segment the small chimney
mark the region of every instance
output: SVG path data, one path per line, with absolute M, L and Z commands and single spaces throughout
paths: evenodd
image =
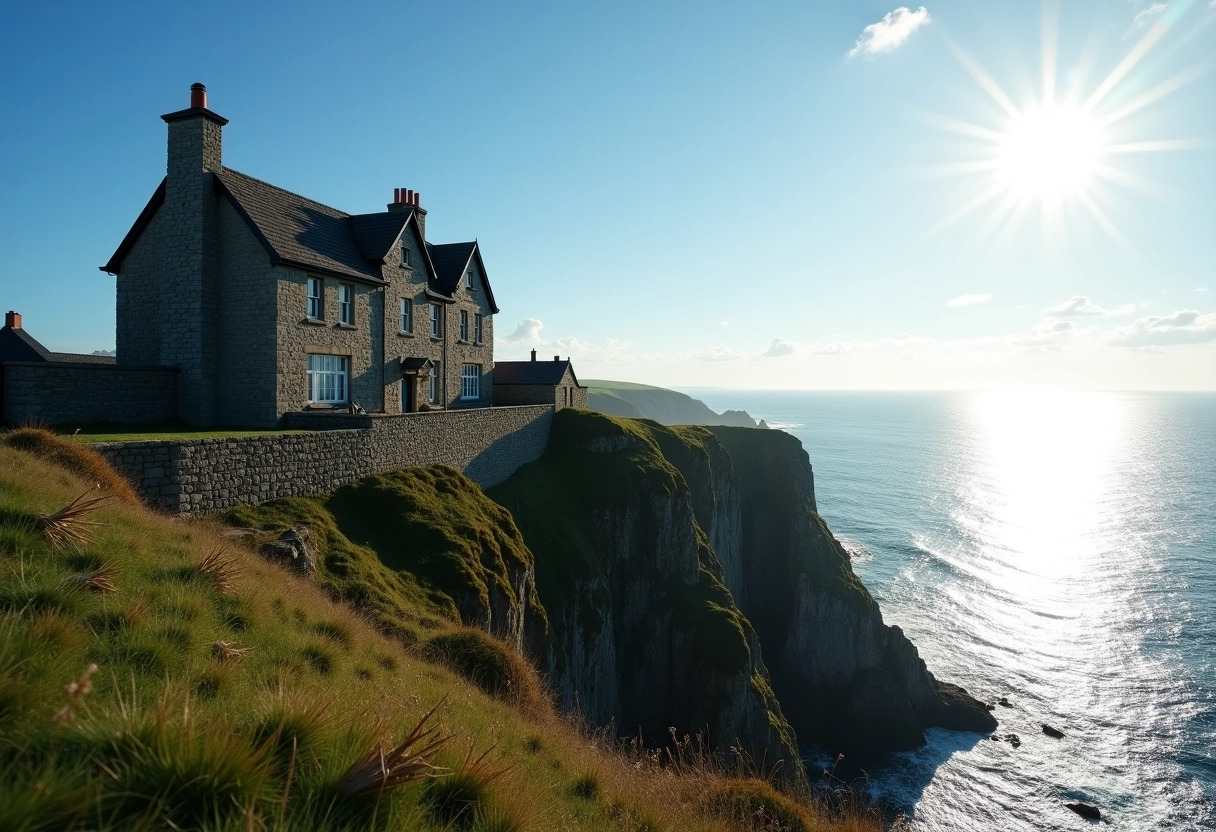
M 531 361 L 534 362 L 537 360 L 537 351 L 534 347 L 531 351 Z
M 553 357 L 554 362 L 558 362 L 562 359 L 560 359 L 560 355 L 554 355 L 554 359 Z
M 190 108 L 207 109 L 207 94 L 205 85 L 197 82 L 191 85 Z
M 406 210 L 410 207 L 409 193 L 408 189 L 404 188 L 394 188 L 393 201 L 387 207 L 389 211 L 401 211 Z
M 22 329 L 22 317 L 19 313 L 10 310 L 6 313 L 5 320 L 5 327 L 12 329 Z

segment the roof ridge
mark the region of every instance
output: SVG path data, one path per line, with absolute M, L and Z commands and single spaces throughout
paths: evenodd
M 344 218 L 349 218 L 353 215 L 329 205 L 320 202 L 295 192 L 249 175 L 226 166 L 222 166 L 220 173 L 231 173 L 264 186 L 292 196 L 318 207 L 334 212 Z

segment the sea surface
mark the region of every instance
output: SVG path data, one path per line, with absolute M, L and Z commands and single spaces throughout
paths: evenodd
M 1094 803 L 1118 830 L 1216 830 L 1216 394 L 1032 393 L 831 393 L 700 390 L 686 390 L 716 410 L 743 409 L 800 438 L 813 461 L 819 510 L 853 557 L 853 566 L 880 604 L 886 621 L 904 628 L 935 675 L 962 685 L 983 701 L 1006 697 L 1012 707 L 996 707 L 1000 734 L 1017 733 L 1021 747 L 975 735 L 932 729 L 922 750 L 847 761 L 837 770 L 876 799 L 907 815 L 912 830 L 1074 830 L 1094 826 L 1063 806 L 1077 800 Z M 821 749 L 807 748 L 807 759 L 818 771 L 826 763 Z M 1065 731 L 1063 740 L 1043 735 L 1042 722 Z

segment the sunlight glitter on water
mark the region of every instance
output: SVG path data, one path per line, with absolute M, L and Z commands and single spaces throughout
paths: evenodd
M 910 812 L 914 831 L 1066 829 L 1085 825 L 1062 804 L 1077 799 L 1097 803 L 1120 829 L 1216 829 L 1216 772 L 1211 749 L 1216 733 L 1215 520 L 1216 398 L 1090 393 L 991 393 L 981 394 L 757 394 L 728 401 L 772 422 L 794 424 L 814 463 L 819 507 L 834 531 L 871 556 L 854 560 L 854 567 L 880 602 L 887 622 L 903 626 L 937 676 L 963 685 L 982 699 L 1008 696 L 1013 708 L 997 708 L 1001 734 L 1020 734 L 1020 748 L 975 735 L 932 730 L 922 750 L 853 762 L 870 775 L 871 794 Z M 1060 741 L 1043 735 L 1040 723 L 1058 726 L 1068 735 Z

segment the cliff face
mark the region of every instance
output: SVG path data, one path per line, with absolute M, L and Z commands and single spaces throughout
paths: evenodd
M 730 428 L 674 428 L 565 411 L 558 414 L 547 456 L 488 493 L 510 509 L 536 559 L 538 593 L 549 613 L 550 633 L 537 649 L 564 704 L 600 724 L 614 721 L 622 734 L 641 730 L 649 740 L 664 740 L 668 725 L 692 732 L 704 727 L 719 745 L 741 745 L 758 757 L 794 759 L 791 724 L 799 739 L 846 749 L 903 749 L 921 745 L 926 726 L 989 731 L 997 725 L 988 712 L 960 689 L 937 682 L 899 628 L 885 626 L 876 603 L 850 569 L 849 558 L 816 513 L 812 470 L 800 442 L 784 433 Z
M 674 727 L 679 734 L 701 733 L 717 748 L 742 747 L 766 770 L 782 759 L 786 776 L 802 777 L 794 735 L 772 690 L 756 634 L 725 588 L 723 569 L 696 518 L 692 495 L 679 472 L 667 461 L 646 429 L 596 416 L 573 414 L 564 418 L 546 456 L 488 494 L 510 509 L 536 559 L 537 588 L 549 616 L 548 636 L 532 648 L 562 706 L 599 725 L 614 724 L 621 735 L 640 734 L 648 743 L 663 744 Z

